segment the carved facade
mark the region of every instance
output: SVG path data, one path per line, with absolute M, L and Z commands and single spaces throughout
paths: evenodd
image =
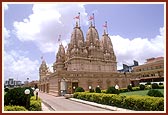
M 49 72 L 45 61 L 43 60 L 41 65 L 39 69 L 39 73 L 40 77 L 39 82 L 39 87 L 40 91 L 46 92 L 53 95 L 58 96 L 67 93 L 73 93 L 77 87 L 82 87 L 86 90 L 89 90 L 89 87 L 94 88 L 99 87 L 102 89 L 106 89 L 110 86 L 118 85 L 120 88 L 124 88 L 128 86 L 127 85 L 131 83 L 130 79 L 134 79 L 138 76 L 137 75 L 130 73 L 119 73 L 117 70 L 117 65 L 116 58 L 111 40 L 105 30 L 100 40 L 98 32 L 95 26 L 94 27 L 91 23 L 86 34 L 86 39 L 85 41 L 83 33 L 82 31 L 77 22 L 75 26 L 71 35 L 71 39 L 66 52 L 64 46 L 60 43 L 58 51 L 56 55 L 56 60 L 53 64 L 53 73 Z

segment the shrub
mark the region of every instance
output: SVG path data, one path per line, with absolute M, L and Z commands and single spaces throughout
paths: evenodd
M 97 93 L 101 93 L 101 89 L 98 87 L 97 86 L 95 90 L 96 92 Z
M 141 84 L 140 84 L 139 88 L 141 89 L 139 90 L 144 90 L 145 89 L 145 85 Z
M 126 88 L 122 88 L 120 89 L 119 90 L 120 93 L 128 92 L 128 89 Z
M 92 89 L 89 90 L 89 92 L 93 93 L 94 91 L 93 87 Z
M 159 85 L 163 85 L 164 84 L 160 82 Z
M 41 111 L 42 110 L 41 101 L 33 100 L 32 101 L 31 99 L 30 104 L 29 110 L 32 111 Z
M 106 93 L 111 94 L 119 94 L 119 90 L 117 88 L 116 90 L 114 86 L 111 87 L 109 87 L 106 92 Z
M 159 85 L 159 89 L 164 89 L 164 85 Z
M 25 95 L 24 93 L 25 89 L 26 89 L 28 88 L 24 88 L 18 87 L 20 88 L 15 88 L 11 89 L 5 94 L 4 99 L 4 105 L 15 105 L 27 107 L 27 109 L 29 108 L 25 105 L 28 105 L 29 107 L 30 101 L 30 97 L 35 94 L 32 93 L 32 89 L 30 88 L 29 87 L 30 91 L 30 94 L 29 95 Z
M 144 85 L 151 85 L 151 82 L 148 82 Z
M 127 88 L 129 91 L 132 91 L 132 85 L 128 85 Z
M 106 90 L 101 90 L 101 93 L 106 93 Z
M 81 87 L 77 87 L 75 90 L 75 92 L 84 92 L 85 90 Z
M 9 90 L 9 88 L 5 88 L 5 92 L 8 92 Z
M 160 86 L 156 83 L 153 83 L 152 85 L 152 89 L 158 89 L 159 87 Z
M 140 89 L 140 87 L 132 87 L 132 91 L 139 91 Z
M 4 111 L 27 111 L 27 109 L 25 107 L 21 106 L 4 106 Z
M 163 97 L 163 94 L 158 90 L 157 90 L 152 89 L 148 91 L 147 95 L 157 97 Z
M 164 98 L 162 97 L 156 97 L 142 96 L 134 95 L 130 96 L 126 96 L 113 94 L 94 93 L 78 92 L 76 93 L 74 93 L 74 98 L 90 101 L 102 104 L 113 106 L 120 107 L 128 109 L 130 109 L 138 111 L 163 111 L 164 109 Z

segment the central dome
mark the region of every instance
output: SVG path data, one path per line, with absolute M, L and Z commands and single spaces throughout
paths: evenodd
M 92 43 L 95 47 L 96 45 L 96 43 L 99 39 L 98 33 L 95 27 L 95 26 L 92 25 L 92 22 L 87 32 L 86 39 L 87 44 L 90 45 Z

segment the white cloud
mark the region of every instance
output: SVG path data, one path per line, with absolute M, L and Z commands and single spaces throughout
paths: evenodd
M 38 60 L 32 60 L 27 57 L 24 56 L 20 53 L 23 51 L 17 51 L 17 52 L 13 50 L 12 50 L 9 52 L 4 51 L 4 76 L 5 80 L 9 78 L 14 78 L 19 80 L 24 81 L 28 78 L 32 81 L 33 80 L 37 80 L 39 79 L 38 74 L 39 64 Z
M 11 34 L 10 30 L 7 30 L 4 26 L 4 31 L 3 29 L 4 35 L 4 44 L 7 45 L 9 44 L 10 32 Z
M 87 14 L 85 11 L 84 5 L 82 4 L 35 4 L 32 9 L 33 10 L 33 14 L 32 14 L 26 19 L 25 19 L 21 22 L 19 22 L 15 21 L 14 24 L 15 32 L 19 40 L 23 42 L 26 41 L 33 41 L 43 53 L 48 52 L 55 52 L 57 48 L 56 45 L 58 38 L 58 37 L 61 33 L 61 40 L 68 41 L 69 41 L 70 36 L 72 31 L 73 25 L 75 24 L 75 20 L 73 18 L 78 15 L 78 12 L 80 12 L 81 20 L 81 25 L 86 25 L 87 23 Z
M 8 10 L 8 8 L 9 8 L 7 4 L 4 4 L 4 10 Z
M 165 40 L 164 33 L 164 28 L 160 28 L 160 35 L 158 35 L 154 38 L 153 39 L 141 38 L 135 38 L 131 40 L 127 38 L 124 38 L 118 35 L 114 36 L 110 36 L 111 39 L 113 44 L 114 49 L 117 59 L 118 65 L 118 69 L 122 69 L 122 64 L 134 65 L 133 64 L 133 60 L 136 60 L 140 63 L 138 64 L 143 64 L 146 60 L 148 58 L 162 56 L 164 56 L 164 38 Z

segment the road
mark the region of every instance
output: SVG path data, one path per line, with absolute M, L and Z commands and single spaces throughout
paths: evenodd
M 63 96 L 59 97 L 57 97 L 44 93 L 39 92 L 39 96 L 42 100 L 43 101 L 48 104 L 56 111 L 111 111 L 109 110 L 105 110 L 107 109 L 100 108 L 85 104 L 69 100 L 70 99 L 65 99 Z

